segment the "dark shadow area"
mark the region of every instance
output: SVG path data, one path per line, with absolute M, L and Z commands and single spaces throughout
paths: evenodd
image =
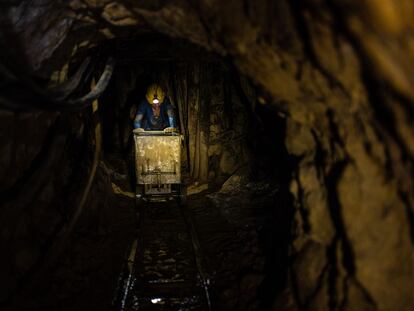
M 289 191 L 289 187 L 293 166 L 292 159 L 288 154 L 284 144 L 285 134 L 285 122 L 276 112 L 270 111 L 264 107 L 258 106 L 256 111 L 258 116 L 262 122 L 262 126 L 256 134 L 259 138 L 256 142 L 255 150 L 257 155 L 265 155 L 265 159 L 257 161 L 258 165 L 257 171 L 265 175 L 257 177 L 260 179 L 273 179 L 278 186 L 278 191 L 274 197 L 274 205 L 261 231 L 260 237 L 263 242 L 266 257 L 265 272 L 265 278 L 259 289 L 261 302 L 259 310 L 267 310 L 271 309 L 276 297 L 286 289 L 288 280 L 289 258 L 289 248 L 292 241 L 292 228 L 294 208 L 293 207 L 293 199 Z
M 193 203 L 201 237 L 206 223 L 214 222 L 209 212 L 199 211 L 198 206 L 202 205 L 216 214 L 216 223 L 211 223 L 212 228 L 217 228 L 217 239 L 227 240 L 226 234 L 219 236 L 223 226 L 228 226 L 231 230 L 240 231 L 243 238 L 235 237 L 231 244 L 246 243 L 242 240 L 250 235 L 255 237 L 255 242 L 249 240 L 249 247 L 258 248 L 248 265 L 254 265 L 254 260 L 263 260 L 263 264 L 252 270 L 243 267 L 235 268 L 230 266 L 236 263 L 227 262 L 225 267 L 219 267 L 217 261 L 208 259 L 212 275 L 223 269 L 223 274 L 229 274 L 227 281 L 220 279 L 212 288 L 217 310 L 225 310 L 223 291 L 234 286 L 229 284 L 235 278 L 244 284 L 251 274 L 262 275 L 253 282 L 252 293 L 238 292 L 239 297 L 233 303 L 240 306 L 244 295 L 250 296 L 249 304 L 264 310 L 271 308 L 276 298 L 287 286 L 288 257 L 293 215 L 292 199 L 288 189 L 293 165 L 284 145 L 285 131 L 285 120 L 274 111 L 258 103 L 254 88 L 231 66 L 217 56 L 207 54 L 203 55 L 198 48 L 192 47 L 185 49 L 180 42 L 172 44 L 169 39 L 148 40 L 144 37 L 142 41 L 117 42 L 119 64 L 112 80 L 100 101 L 102 105 L 101 113 L 104 152 L 113 163 L 122 159 L 127 167 L 129 185 L 118 182 L 127 191 L 133 191 L 135 182 L 134 146 L 132 132 L 137 105 L 144 99 L 147 87 L 152 83 L 161 83 L 175 108 L 178 127 L 184 136 L 182 166 L 187 185 L 198 191 L 194 184 L 208 184 L 204 193 L 189 198 L 190 211 Z M 192 164 L 200 154 L 195 150 L 203 144 L 209 149 L 206 167 L 208 171 L 207 178 L 202 181 L 192 168 Z M 218 259 L 226 252 L 226 248 L 211 247 L 208 240 L 201 239 L 207 256 L 214 256 L 209 252 L 214 250 Z M 223 184 L 237 176 L 246 182 L 234 187 L 227 195 L 223 190 Z M 201 127 L 205 140 L 197 141 L 196 137 Z M 240 226 L 244 223 L 249 223 L 247 232 Z M 233 248 L 235 259 L 242 254 Z M 230 197 L 230 201 L 221 203 L 224 196 Z M 140 47 L 135 55 L 134 46 Z M 194 112 L 195 108 L 203 113 Z M 234 162 L 233 157 L 240 159 Z
M 39 223 L 54 232 L 44 238 L 49 245 L 58 245 L 59 253 L 42 285 L 35 289 L 30 275 L 20 278 L 19 284 L 31 279 L 25 295 L 40 296 L 26 305 L 17 300 L 21 290 L 4 303 L 14 306 L 25 305 L 27 310 L 60 308 L 64 310 L 87 310 L 93 305 L 103 308 L 109 304 L 109 292 L 117 296 L 115 304 L 123 304 L 123 294 L 116 291 L 116 278 L 126 273 L 129 262 L 121 263 L 136 239 L 145 239 L 146 229 L 152 233 L 151 252 L 168 249 L 171 254 L 184 244 L 179 241 L 169 245 L 156 242 L 158 237 L 169 241 L 187 234 L 185 229 L 191 225 L 198 236 L 205 272 L 208 278 L 213 310 L 271 309 L 277 297 L 287 288 L 288 259 L 293 210 L 289 189 L 292 163 L 284 145 L 285 121 L 278 113 L 258 103 L 255 87 L 224 59 L 183 41 L 177 41 L 158 35 L 147 35 L 140 38 L 109 41 L 91 51 L 94 55 L 101 52 L 116 60 L 116 66 L 102 96 L 86 109 L 61 116 L 46 129 L 41 145 L 30 164 L 2 199 L 10 200 L 19 195 L 20 186 L 31 181 L 31 176 L 46 166 L 51 153 L 64 154 L 59 162 L 65 180 L 59 193 L 64 203 L 58 202 L 50 220 L 46 214 Z M 170 203 L 157 205 L 161 216 L 173 218 L 163 220 L 153 214 L 149 203 L 146 212 L 135 207 L 135 147 L 133 135 L 133 123 L 139 103 L 144 100 L 148 86 L 153 83 L 161 85 L 174 108 L 177 127 L 182 137 L 181 169 L 183 182 L 188 189 L 188 203 L 182 212 Z M 69 225 L 82 201 L 81 196 L 93 174 L 93 181 L 79 219 L 65 239 L 61 229 Z M 192 262 L 195 258 L 187 244 L 180 256 L 184 262 Z M 72 95 L 76 97 L 89 92 L 92 86 L 80 83 Z M 69 66 L 68 72 L 74 76 L 84 61 L 76 58 Z M 185 224 L 168 232 L 162 221 Z M 135 218 L 146 214 L 150 220 L 142 229 Z M 93 76 L 99 77 L 104 70 L 99 58 Z M 54 148 L 54 138 L 65 137 L 62 147 Z M 40 197 L 53 197 L 53 189 L 45 194 L 33 188 Z M 34 262 L 50 256 L 44 248 Z M 142 292 L 135 288 L 135 298 L 141 299 Z M 175 269 L 162 267 L 167 274 L 174 273 Z M 160 264 L 153 255 L 150 261 L 155 266 Z M 184 222 L 178 218 L 185 214 L 187 218 Z M 138 285 L 140 275 L 134 272 Z M 136 268 L 145 263 L 135 262 Z M 170 217 L 164 209 L 172 210 Z M 193 281 L 198 284 L 197 274 Z M 37 270 L 37 263 L 31 268 Z

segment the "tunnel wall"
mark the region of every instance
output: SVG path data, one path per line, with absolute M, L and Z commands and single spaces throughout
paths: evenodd
M 72 241 L 62 237 L 78 205 L 90 171 L 93 151 L 91 144 L 93 137 L 89 113 L 81 114 L 64 114 L 52 112 L 14 113 L 2 111 L 0 115 L 1 121 L 1 152 L 0 162 L 1 168 L 0 251 L 1 255 L 0 274 L 0 304 L 1 308 L 22 308 L 49 295 L 53 290 L 53 276 L 62 257 L 74 250 L 68 246 Z M 108 209 L 114 199 L 107 172 L 99 167 L 94 183 L 88 197 L 86 205 L 77 224 L 77 229 L 87 228 L 98 232 L 106 229 L 108 216 Z
M 172 77 L 169 88 L 175 100 L 177 108 L 182 115 L 181 119 L 183 123 L 181 128 L 185 130 L 186 148 L 186 159 L 190 174 L 194 181 L 204 183 L 208 182 L 218 183 L 222 182 L 243 166 L 249 166 L 250 151 L 247 146 L 248 131 L 250 130 L 249 117 L 249 109 L 240 99 L 240 95 L 236 92 L 229 69 L 219 62 L 195 62 L 197 63 L 184 64 L 171 68 Z
M 82 4 L 73 0 L 68 20 L 76 16 L 74 29 L 82 29 L 85 21 L 106 38 L 119 35 L 122 29 L 140 29 L 143 21 L 153 29 L 173 37 L 181 37 L 228 57 L 242 73 L 251 79 L 262 93 L 261 102 L 280 111 L 285 116 L 287 124 L 286 145 L 288 150 L 297 160 L 291 184 L 291 193 L 295 196 L 296 217 L 291 252 L 292 265 L 291 270 L 292 288 L 297 306 L 319 309 L 335 308 L 354 309 L 410 310 L 414 304 L 411 288 L 414 278 L 413 241 L 413 170 L 413 134 L 412 47 L 411 42 L 413 7 L 410 0 L 397 2 L 353 1 L 262 1 L 251 3 L 240 1 L 204 1 L 197 3 L 184 1 L 131 4 L 128 0 L 109 4 L 104 1 L 96 1 L 92 4 Z M 32 62 L 38 69 L 50 59 L 50 51 L 65 45 L 45 37 L 41 40 L 49 47 L 48 54 L 31 53 L 45 48 L 35 40 L 26 40 L 25 46 L 30 55 L 36 55 Z M 93 35 L 81 42 L 63 42 L 70 47 L 93 44 Z M 98 19 L 82 14 L 83 10 L 96 10 L 101 9 Z M 50 26 L 56 22 L 50 18 Z
M 9 297 L 11 290 L 17 286 L 18 277 L 25 274 L 39 257 L 44 244 L 56 228 L 60 219 L 59 212 L 62 207 L 62 202 L 55 202 L 54 192 L 61 190 L 57 183 L 56 176 L 48 176 L 47 172 L 58 169 L 60 160 L 64 157 L 63 148 L 65 137 L 62 133 L 52 133 L 58 122 L 58 115 L 41 113 L 34 115 L 30 114 L 20 115 L 9 113 L 2 113 L 1 117 L 2 133 L 1 146 L 2 180 L 1 226 L 1 244 L 2 262 L 1 266 L 2 272 L 1 285 L 2 301 Z M 48 160 L 41 158 L 47 154 L 52 155 Z

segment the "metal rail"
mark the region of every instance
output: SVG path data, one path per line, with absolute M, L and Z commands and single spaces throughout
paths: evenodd
M 205 309 L 211 311 L 212 307 L 210 292 L 210 280 L 208 274 L 205 270 L 205 262 L 201 250 L 199 238 L 190 212 L 186 206 L 178 206 L 174 204 L 165 202 L 160 210 L 171 209 L 175 209 L 172 214 L 175 218 L 157 219 L 157 224 L 146 224 L 147 228 L 145 228 L 144 215 L 149 213 L 154 207 L 150 204 L 142 206 L 142 210 L 140 213 L 140 226 L 139 231 L 142 235 L 138 239 L 133 242 L 128 252 L 122 273 L 120 277 L 117 292 L 113 304 L 113 310 L 125 311 L 129 310 L 128 303 L 137 292 L 141 293 L 148 298 L 148 293 L 159 294 L 159 297 L 164 297 L 163 294 L 172 295 L 177 292 L 191 294 L 193 295 L 198 292 L 197 296 L 200 302 L 204 300 L 203 304 Z M 169 235 L 168 230 L 175 229 L 170 232 L 177 235 L 185 233 L 188 235 L 188 242 L 186 258 L 192 258 L 193 266 L 192 271 L 196 272 L 198 281 L 197 280 L 181 278 L 175 280 L 162 278 L 145 283 L 145 286 L 140 288 L 134 288 L 140 281 L 137 276 L 139 269 L 154 268 L 151 266 L 145 267 L 145 261 L 142 255 L 146 246 L 144 240 L 145 230 L 156 227 L 160 235 L 164 234 Z M 194 287 L 197 283 L 199 284 L 196 291 Z M 174 245 L 169 246 L 174 250 Z M 176 228 L 173 225 L 178 224 Z
M 190 213 L 184 204 L 181 209 L 184 219 L 188 227 L 192 242 L 194 252 L 194 256 L 197 267 L 198 272 L 202 282 L 205 293 L 208 306 L 208 310 L 211 311 L 211 301 L 209 289 L 210 281 L 208 275 L 204 269 L 205 265 L 201 250 L 200 241 L 199 243 L 198 235 L 196 230 Z

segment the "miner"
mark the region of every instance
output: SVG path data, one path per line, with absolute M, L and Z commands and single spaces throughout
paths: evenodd
M 152 84 L 148 87 L 145 99 L 139 104 L 136 116 L 134 120 L 134 128 L 138 129 L 139 128 L 146 130 L 162 130 L 166 129 L 174 132 L 176 126 L 175 121 L 175 115 L 173 106 L 172 106 L 168 97 L 162 87 L 158 84 Z

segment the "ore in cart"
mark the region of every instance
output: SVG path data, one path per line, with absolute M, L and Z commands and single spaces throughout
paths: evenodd
M 181 180 L 181 147 L 182 135 L 176 132 L 160 131 L 145 131 L 141 129 L 134 129 L 135 153 L 136 183 L 136 199 L 138 204 L 150 201 L 161 201 L 177 199 L 179 203 L 184 203 L 186 199 L 186 189 Z

